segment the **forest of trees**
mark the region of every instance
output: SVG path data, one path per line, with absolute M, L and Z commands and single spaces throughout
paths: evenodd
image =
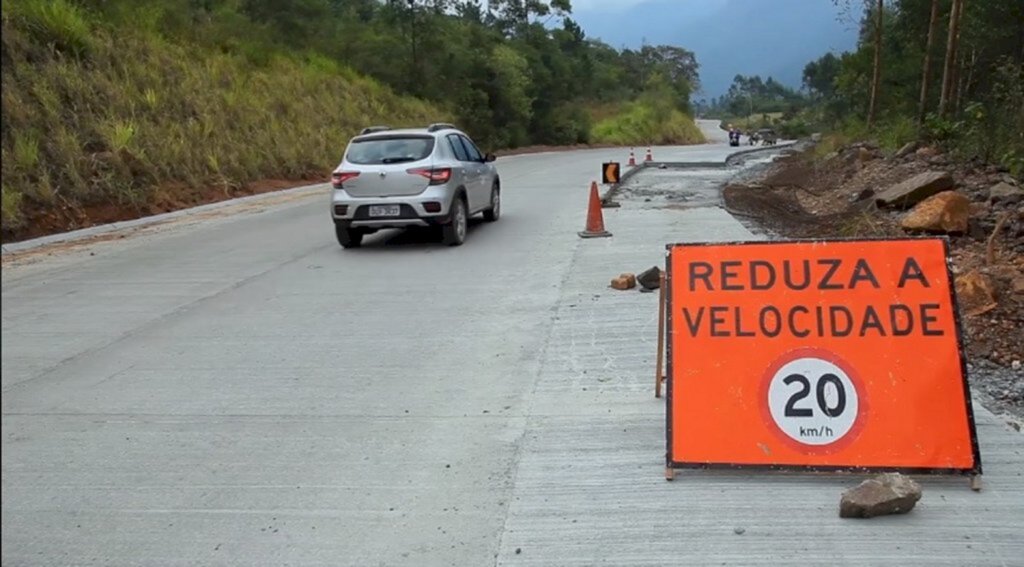
M 836 0 L 852 15 L 860 13 L 860 34 L 856 51 L 839 55 L 828 53 L 804 67 L 804 88 L 815 105 L 814 120 L 827 127 L 844 129 L 860 135 L 874 135 L 893 146 L 918 137 L 944 144 L 967 158 L 999 163 L 1024 176 L 1024 1 L 1012 0 Z
M 699 113 L 731 118 L 782 113 L 773 124 L 789 136 L 802 136 L 814 131 L 840 131 L 852 138 L 873 137 L 890 148 L 917 138 L 943 144 L 963 157 L 1001 164 L 1024 176 L 1024 0 L 833 0 L 841 9 L 842 17 L 859 26 L 857 48 L 843 54 L 827 53 L 805 65 L 801 90 L 791 89 L 769 78 L 737 76 L 726 95 L 696 105 Z
M 646 46 L 638 50 L 618 50 L 589 37 L 571 17 L 571 0 L 320 0 L 145 0 L 141 3 L 159 4 L 159 28 L 171 37 L 244 53 L 257 63 L 281 53 L 301 53 L 324 58 L 378 80 L 398 91 L 451 109 L 461 125 L 490 147 L 498 148 L 537 144 L 569 144 L 590 142 L 591 119 L 587 105 L 637 100 L 643 92 L 667 87 L 675 108 L 688 113 L 690 93 L 698 86 L 698 64 L 692 52 L 676 46 Z M 121 4 L 140 4 L 115 0 L 81 0 L 83 6 L 116 17 Z
M 198 203 L 214 189 L 229 197 L 251 182 L 270 179 L 317 179 L 336 164 L 349 138 L 367 124 L 420 125 L 453 120 L 489 151 L 528 145 L 688 143 L 703 141 L 690 116 L 690 94 L 699 87 L 695 54 L 681 47 L 660 45 L 620 50 L 588 37 L 572 18 L 570 0 L 133 0 L 4 0 L 2 18 L 2 228 L 5 239 L 32 229 L 33 219 L 46 218 L 68 230 L 87 222 L 86 208 L 96 205 L 143 213 Z
M 770 77 L 763 79 L 758 75 L 750 76 L 736 75 L 726 94 L 713 98 L 709 101 L 701 101 L 696 105 L 699 111 L 710 114 L 736 117 L 769 113 L 793 113 L 807 106 L 810 101 L 804 93 L 783 84 Z

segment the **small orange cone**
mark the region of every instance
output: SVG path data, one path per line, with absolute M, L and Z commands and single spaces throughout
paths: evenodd
M 596 182 L 592 182 L 591 186 L 586 227 L 584 231 L 578 233 L 581 238 L 609 237 L 613 235 L 605 230 L 602 211 L 601 202 L 598 192 L 598 186 Z
M 649 145 L 645 158 L 645 162 L 649 162 L 653 161 L 652 151 Z
M 636 164 L 635 156 L 633 148 L 631 148 L 629 155 L 628 166 L 630 167 L 634 167 L 638 164 Z

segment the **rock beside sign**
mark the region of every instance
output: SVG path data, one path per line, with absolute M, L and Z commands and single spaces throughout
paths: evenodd
M 618 290 L 627 290 L 636 287 L 637 279 L 635 275 L 631 273 L 624 273 L 619 276 L 611 280 L 611 287 Z
M 935 194 L 952 189 L 954 185 L 953 177 L 944 172 L 930 171 L 918 175 L 889 187 L 877 196 L 876 201 L 878 205 L 907 208 Z
M 882 474 L 863 482 L 859 485 L 844 492 L 841 497 L 839 516 L 845 518 L 870 518 L 884 515 L 909 513 L 923 494 L 919 484 L 910 478 L 898 473 Z
M 638 274 L 637 279 L 638 283 L 645 289 L 650 290 L 658 289 L 660 287 L 661 271 L 659 267 L 655 266 Z
M 902 228 L 908 231 L 917 232 L 963 234 L 968 230 L 971 203 L 966 197 L 954 191 L 944 191 L 930 197 L 921 202 L 910 211 L 903 219 L 901 223 Z

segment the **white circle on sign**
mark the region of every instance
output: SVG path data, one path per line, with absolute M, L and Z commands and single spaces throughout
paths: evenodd
M 847 373 L 833 362 L 812 356 L 805 356 L 785 363 L 771 376 L 768 389 L 767 401 L 771 417 L 780 430 L 793 440 L 803 445 L 818 446 L 830 445 L 844 438 L 856 423 L 860 408 L 858 392 L 855 383 Z

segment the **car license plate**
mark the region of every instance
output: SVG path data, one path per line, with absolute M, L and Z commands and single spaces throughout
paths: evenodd
M 377 206 L 370 206 L 369 211 L 369 215 L 373 217 L 391 217 L 400 216 L 400 206 L 396 205 L 379 205 Z

